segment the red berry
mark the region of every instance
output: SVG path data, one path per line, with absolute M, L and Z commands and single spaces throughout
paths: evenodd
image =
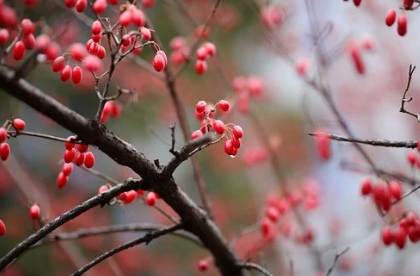
M 401 227 L 398 227 L 396 231 L 394 233 L 393 238 L 394 236 L 394 241 L 395 243 L 399 249 L 403 249 L 405 246 L 406 239 L 407 235 L 407 233 L 405 229 Z
M 36 41 L 34 36 L 33 34 L 29 34 L 22 37 L 22 41 L 26 49 L 30 50 L 34 49 L 36 45 Z
M 349 48 L 349 51 L 353 61 L 355 67 L 357 72 L 360 74 L 364 74 L 365 70 L 365 68 L 360 52 L 358 45 L 356 43 L 352 43 Z
M 260 228 L 261 233 L 263 237 L 263 238 L 267 239 L 272 235 L 273 229 L 272 229 L 273 227 L 269 219 L 268 218 L 264 218 L 261 223 Z
M 106 185 L 102 185 L 98 190 L 98 195 L 109 190 L 109 187 Z
M 276 208 L 272 207 L 271 207 L 267 209 L 266 215 L 272 222 L 276 222 L 278 220 L 279 216 L 279 212 Z
M 357 7 L 361 4 L 362 0 L 353 0 L 355 6 Z
M 192 133 L 191 138 L 193 140 L 202 136 L 202 132 L 199 130 L 197 130 Z
M 300 58 L 296 60 L 295 66 L 296 72 L 299 74 L 297 75 L 303 76 L 307 75 L 309 69 L 310 63 L 310 61 L 308 59 L 304 58 Z
M 72 150 L 70 149 L 74 148 L 75 145 L 76 144 L 69 142 L 75 139 L 77 138 L 74 136 L 70 136 L 67 138 L 67 141 L 70 141 L 68 142 L 65 142 L 65 148 L 68 150 Z
M 16 60 L 20 60 L 24 57 L 25 53 L 25 47 L 23 42 L 21 41 L 17 41 L 13 48 L 13 58 Z
M 58 188 L 62 188 L 67 184 L 68 180 L 68 176 L 65 175 L 61 172 L 60 172 L 57 178 L 57 184 Z
M 205 47 L 201 47 L 197 49 L 196 53 L 197 59 L 202 60 L 206 60 L 208 56 L 207 49 L 203 48 Z
M 40 216 L 40 208 L 37 204 L 33 204 L 30 208 L 29 213 L 30 216 L 33 220 L 37 220 Z
M 72 80 L 74 84 L 79 84 L 81 82 L 82 76 L 82 69 L 78 66 L 77 66 L 73 68 L 72 73 Z
M 65 162 L 65 163 L 69 163 L 73 162 L 74 159 L 76 155 L 76 151 L 73 147 L 71 150 L 66 150 L 64 154 L 63 158 Z
M 9 31 L 6 29 L 0 29 L 0 44 L 3 44 L 7 42 L 9 38 Z
M 86 9 L 88 2 L 87 4 L 87 0 L 77 0 L 76 6 L 76 10 L 81 13 L 82 12 Z
M 17 118 L 13 120 L 13 124 L 14 128 L 18 131 L 23 131 L 25 129 L 26 125 L 25 121 L 21 119 Z
M 129 190 L 131 191 L 126 192 L 126 199 L 125 197 L 124 202 L 125 204 L 129 204 L 134 201 L 137 197 L 137 192 L 133 190 Z
M 401 14 L 398 16 L 397 25 L 397 31 L 400 36 L 404 36 L 407 32 L 407 18 L 405 14 Z
M 89 145 L 85 144 L 77 144 L 77 148 L 79 152 L 83 153 L 88 151 Z
M 389 182 L 389 187 L 388 185 L 389 191 L 393 197 L 397 200 L 399 200 L 401 198 L 402 194 L 402 189 L 400 184 L 396 181 L 393 180 Z
M 23 35 L 27 35 L 32 34 L 35 32 L 35 24 L 29 19 L 23 19 L 21 23 L 21 27 L 22 29 Z
M 94 35 L 100 35 L 102 31 L 102 26 L 99 20 L 97 20 L 92 23 L 91 32 Z
M 96 56 L 92 55 L 87 55 L 83 60 L 83 64 L 86 69 L 93 72 L 100 71 L 102 67 L 102 63 L 100 59 Z
M 97 54 L 97 57 L 101 59 L 105 58 L 106 54 L 106 51 L 104 47 L 103 46 L 99 46 Z
M 144 190 L 140 189 L 137 189 L 136 193 L 138 194 L 136 195 L 140 197 L 144 195 Z
M 388 11 L 386 15 L 385 20 L 386 25 L 390 27 L 391 26 L 393 25 L 396 20 L 396 11 L 392 9 Z
M 232 144 L 231 140 L 227 140 L 224 144 L 224 150 L 226 154 L 230 155 L 234 155 L 235 151 L 235 149 Z
M 69 176 L 73 170 L 74 166 L 73 167 L 73 163 L 66 163 L 63 165 L 62 172 L 63 174 L 67 176 Z
M 415 162 L 416 164 L 417 158 L 417 153 L 416 155 L 415 151 L 410 150 L 407 154 L 407 161 L 409 162 L 411 166 L 414 166 Z
M 53 63 L 53 72 L 58 72 L 62 71 L 65 66 L 65 58 L 62 56 L 60 56 L 56 58 Z
M 158 54 L 156 54 L 153 60 L 153 65 L 154 69 L 158 72 L 162 71 L 165 67 L 165 61 L 163 56 Z
M 161 50 L 160 50 L 156 52 L 157 55 L 161 55 L 163 57 L 165 64 L 165 68 L 167 64 L 167 57 L 165 52 Z
M 212 125 L 214 130 L 215 130 L 215 132 L 221 135 L 222 134 L 225 132 L 225 123 L 224 125 L 223 121 L 219 120 L 215 120 Z
M 207 260 L 200 260 L 197 265 L 197 269 L 201 272 L 204 272 L 208 270 L 209 265 Z
M 63 82 L 67 82 L 71 77 L 72 71 L 72 69 L 70 65 L 65 65 L 65 66 L 61 72 L 60 77 L 61 77 L 61 81 Z
M 64 0 L 64 2 L 67 8 L 73 8 L 75 6 L 76 2 L 76 0 Z
M 235 125 L 233 128 L 233 132 L 232 130 L 234 136 L 237 138 L 242 138 L 243 136 L 243 130 L 239 125 Z
M 386 246 L 389 246 L 393 241 L 393 234 L 391 228 L 389 226 L 385 226 L 387 227 L 384 227 L 381 233 L 381 237 L 383 242 Z
M 140 33 L 142 37 L 142 40 L 147 41 L 151 39 L 152 37 L 152 35 L 150 29 L 143 27 L 140 28 Z
M 213 43 L 209 42 L 207 42 L 204 46 L 205 50 L 206 49 L 208 56 L 214 56 L 216 53 L 217 52 L 216 47 Z
M 154 206 L 156 202 L 156 200 L 157 198 L 155 193 L 153 192 L 149 192 L 147 195 L 146 200 L 146 204 L 149 206 Z
M 205 111 L 207 104 L 205 101 L 199 101 L 196 105 L 196 112 L 201 113 Z
M 1 127 L 0 130 L 0 143 L 2 143 L 6 141 L 7 137 L 7 130 L 5 128 Z
M 101 14 L 106 10 L 107 6 L 107 1 L 105 0 L 96 0 L 92 7 L 93 11 L 98 14 Z
M 232 146 L 237 149 L 239 149 L 241 145 L 241 140 L 240 138 L 236 138 L 234 135 L 231 140 L 232 142 Z
M 225 100 L 220 100 L 217 104 L 220 109 L 221 110 L 225 112 L 227 112 L 229 110 L 230 106 L 229 102 Z
M 372 179 L 368 178 L 366 179 L 362 182 L 361 189 L 361 193 L 364 197 L 365 196 L 369 195 L 372 191 L 372 185 L 371 180 Z
M 92 42 L 89 47 L 89 50 L 88 50 L 91 55 L 97 55 L 99 50 L 99 44 L 96 42 Z
M 0 236 L 2 236 L 6 234 L 6 227 L 3 221 L 0 219 Z
M 10 147 L 8 143 L 3 143 L 1 144 L 0 145 L 0 158 L 4 161 L 6 161 L 8 158 L 10 154 Z
M 139 27 L 143 26 L 145 23 L 146 19 L 144 14 L 141 10 L 137 9 L 135 9 L 131 11 L 132 16 L 132 20 L 133 24 Z
M 207 62 L 202 60 L 197 60 L 195 64 L 195 69 L 196 73 L 200 75 L 204 74 L 207 70 Z
M 142 0 L 142 3 L 143 7 L 148 8 L 150 8 L 154 6 L 155 2 L 155 0 Z
M 128 27 L 132 22 L 132 13 L 130 11 L 126 10 L 119 16 L 119 23 L 124 27 Z
M 85 167 L 88 168 L 92 168 L 94 166 L 95 162 L 95 158 L 93 153 L 92 152 L 88 152 L 85 154 L 84 163 Z
M 61 50 L 61 48 L 58 43 L 53 41 L 54 42 L 49 43 L 46 48 L 45 50 L 45 54 L 47 58 L 48 61 L 53 61 L 59 54 Z

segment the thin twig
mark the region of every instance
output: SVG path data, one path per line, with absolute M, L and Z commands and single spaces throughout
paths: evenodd
M 32 132 L 22 131 L 17 132 L 15 131 L 9 131 L 8 133 L 9 137 L 11 137 L 15 138 L 19 136 L 28 136 L 46 139 L 56 141 L 65 143 L 70 141 L 66 138 L 63 138 L 45 134 Z M 82 141 L 72 140 L 71 142 L 74 144 L 83 144 L 83 142 Z
M 326 273 L 326 276 L 329 276 L 330 275 L 337 264 L 339 260 L 339 258 L 345 254 L 345 253 L 349 251 L 350 247 L 347 247 L 347 248 L 343 250 L 343 251 L 339 253 L 337 252 L 334 258 L 334 261 L 332 265 L 328 270 Z
M 83 238 L 101 235 L 118 233 L 125 232 L 138 232 L 153 231 L 158 230 L 164 227 L 163 225 L 160 225 L 148 223 L 130 223 L 132 224 L 111 225 L 107 226 L 97 227 L 82 229 L 72 232 L 61 233 L 48 236 L 44 239 L 37 243 L 30 248 L 35 248 L 52 243 L 71 240 L 75 240 Z M 175 232 L 171 235 L 177 236 L 190 241 L 201 247 L 203 246 L 199 240 L 192 235 L 188 233 L 180 232 Z
M 410 63 L 408 75 L 408 79 L 406 87 L 402 97 L 400 110 L 398 110 L 402 113 L 404 113 L 414 117 L 419 121 L 419 115 L 417 114 L 415 114 L 405 109 L 405 103 L 410 102 L 414 99 L 411 96 L 408 100 L 406 97 L 407 94 L 409 90 L 411 83 L 412 77 L 416 68 L 416 66 L 414 66 L 411 64 Z
M 178 230 L 182 228 L 182 224 L 175 224 L 175 225 L 151 232 L 141 237 L 124 244 L 118 247 L 112 249 L 99 256 L 89 263 L 75 272 L 70 276 L 78 276 L 82 275 L 90 269 L 104 260 L 122 251 L 130 248 L 139 244 L 144 243 L 148 244 L 153 240 L 159 237 Z
M 240 263 L 240 267 L 247 270 L 255 270 L 266 276 L 273 276 L 270 272 L 261 266 L 257 264 L 248 262 L 246 262 L 241 264 Z
M 405 148 L 416 148 L 418 143 L 419 142 L 411 141 L 400 141 L 378 140 L 371 140 L 355 138 L 351 138 L 332 134 L 323 133 L 326 137 L 332 140 L 343 142 L 346 142 L 364 144 L 374 146 L 384 147 Z M 309 133 L 310 136 L 316 136 L 319 134 L 315 133 Z

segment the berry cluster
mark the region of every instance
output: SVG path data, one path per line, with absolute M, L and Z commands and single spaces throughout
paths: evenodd
M 281 197 L 276 194 L 270 194 L 267 199 L 267 203 L 265 215 L 260 225 L 260 230 L 262 237 L 265 242 L 269 242 L 273 241 L 277 234 L 280 233 L 285 237 L 292 237 L 293 226 L 291 222 L 289 214 L 291 209 L 301 205 L 305 211 L 309 211 L 315 209 L 319 206 L 319 186 L 315 181 L 309 180 L 304 183 L 301 189 L 295 191 L 289 195 Z M 304 244 L 310 243 L 313 239 L 313 233 L 311 229 L 307 229 L 301 233 L 295 233 L 293 237 L 296 242 Z M 278 230 L 275 228 L 275 224 L 281 220 L 280 228 Z
M 386 25 L 390 27 L 397 21 L 397 32 L 400 36 L 404 36 L 407 32 L 407 26 L 408 21 L 406 15 L 404 14 L 403 13 L 398 16 L 398 20 L 397 18 L 396 11 L 392 9 L 388 11 L 386 15 L 385 20 Z M 411 4 L 410 9 L 411 7 L 413 2 L 411 2 Z
M 4 161 L 6 161 L 8 158 L 10 154 L 10 145 L 5 141 L 8 137 L 8 135 L 7 128 L 3 127 L 1 128 L 0 129 L 0 159 Z M 23 131 L 25 129 L 26 125 L 25 121 L 21 119 L 17 118 L 12 121 L 12 122 L 7 124 L 7 127 L 11 125 L 16 131 L 17 132 Z
M 247 149 L 243 155 L 243 160 L 246 165 L 250 166 L 261 163 L 267 160 L 268 154 L 266 149 L 261 147 L 254 147 L 256 148 L 251 148 Z
M 242 142 L 241 139 L 243 136 L 243 132 L 242 128 L 238 125 L 229 124 L 225 124 L 222 120 L 217 120 L 213 119 L 216 112 L 216 106 L 221 112 L 226 112 L 230 110 L 230 105 L 228 101 L 224 100 L 220 100 L 216 105 L 208 104 L 204 101 L 199 101 L 196 105 L 196 115 L 197 119 L 202 120 L 202 123 L 200 129 L 193 132 L 191 136 L 192 140 L 200 137 L 204 134 L 208 132 L 214 132 L 221 135 L 227 139 L 224 144 L 224 149 L 225 153 L 231 156 L 236 156 Z
M 375 204 L 383 210 L 383 211 L 388 212 L 391 208 L 393 204 L 393 199 L 397 201 L 401 199 L 402 195 L 402 189 L 400 183 L 394 180 L 389 181 L 387 184 L 380 183 L 373 186 L 372 180 L 369 178 L 364 180 L 361 186 L 361 194 L 364 196 L 368 196 L 370 195 Z
M 178 36 L 173 38 L 170 43 L 171 54 L 170 55 L 170 61 L 172 65 L 177 66 L 178 66 L 184 63 L 187 59 L 190 53 L 190 49 L 187 45 L 185 39 L 182 37 Z
M 386 246 L 390 246 L 393 242 L 399 249 L 403 249 L 405 246 L 407 238 L 413 243 L 417 243 L 420 239 L 420 220 L 417 214 L 413 212 L 409 211 L 400 219 L 397 228 L 393 229 L 389 226 L 387 226 L 382 229 L 381 236 L 382 241 Z
M 107 101 L 104 107 L 103 112 L 100 119 L 101 123 L 105 124 L 108 121 L 109 117 L 114 118 L 114 119 L 119 117 L 121 113 L 121 107 L 117 102 L 113 101 Z
M 207 70 L 207 59 L 215 55 L 217 50 L 215 45 L 211 42 L 207 42 L 197 49 L 196 54 L 196 58 L 195 69 L 196 73 L 200 75 L 204 74 Z
M 74 144 L 73 141 L 76 140 L 76 137 L 70 136 L 65 144 L 66 149 L 64 153 L 63 158 L 65 163 L 62 168 L 62 169 L 57 178 L 57 187 L 62 188 L 68 183 L 69 177 L 72 172 L 74 167 L 73 162 L 78 166 L 84 165 L 88 169 L 93 167 L 95 163 L 95 157 L 92 152 L 88 151 L 89 147 L 85 144 Z
M 22 35 L 19 41 L 17 41 L 13 48 L 12 55 L 15 60 L 20 60 L 24 57 L 26 49 L 31 50 L 35 48 L 36 44 L 36 42 L 34 34 L 36 27 L 34 23 L 29 19 L 23 19 L 21 22 L 20 26 Z
M 249 102 L 251 97 L 260 97 L 264 88 L 264 84 L 261 78 L 255 77 L 247 77 L 238 76 L 233 79 L 232 84 L 232 88 L 235 92 L 239 94 L 238 101 L 238 108 L 240 112 L 246 114 L 249 110 Z

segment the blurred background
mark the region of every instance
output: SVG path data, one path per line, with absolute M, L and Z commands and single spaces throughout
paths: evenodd
M 211 206 L 218 224 L 229 240 L 243 229 L 253 230 L 241 236 L 234 247 L 242 258 L 258 262 L 276 275 L 323 275 L 334 262 L 334 255 L 348 247 L 349 251 L 340 258 L 332 274 L 337 275 L 417 275 L 420 267 L 418 245 L 409 242 L 403 251 L 382 245 L 379 234 L 385 224 L 370 200 L 360 197 L 360 183 L 367 175 L 342 169 L 343 160 L 370 169 L 351 143 L 331 142 L 331 158 L 325 162 L 318 156 L 316 140 L 307 134 L 321 128 L 328 133 L 345 135 L 325 101 L 296 71 L 295 61 L 306 61 L 308 79 L 315 79 L 321 73 L 323 82 L 331 91 L 335 104 L 356 136 L 365 139 L 418 140 L 418 121 L 399 112 L 402 95 L 407 82 L 409 64 L 420 65 L 420 56 L 416 54 L 420 44 L 415 27 L 420 21 L 416 11 L 401 11 L 402 1 L 363 0 L 358 8 L 350 1 L 305 0 L 293 1 L 223 0 L 210 24 L 211 31 L 207 40 L 217 45 L 217 55 L 209 60 L 207 73 L 198 76 L 192 61 L 176 81 L 177 92 L 185 107 L 191 129 L 199 129 L 201 122 L 195 118 L 195 105 L 199 100 L 215 103 L 222 99 L 230 100 L 234 108 L 223 121 L 241 125 L 245 133 L 238 155 L 234 159 L 224 153 L 222 142 L 197 154 L 208 187 Z M 61 169 L 64 147 L 62 143 L 30 137 L 21 136 L 9 140 L 13 154 L 8 161 L 0 163 L 0 217 L 7 225 L 7 235 L 0 238 L 0 257 L 40 226 L 28 217 L 28 206 L 36 202 L 40 205 L 43 218 L 46 222 L 96 194 L 100 186 L 108 182 L 76 166 L 65 189 L 57 189 L 56 178 Z M 105 125 L 120 137 L 132 144 L 150 159 L 165 164 L 170 160 L 171 126 L 178 121 L 166 84 L 137 63 L 138 58 L 151 64 L 154 53 L 153 48 L 146 48 L 138 55 L 119 64 L 110 90 L 116 93 L 117 86 L 137 90 L 137 101 L 125 96 L 118 100 L 123 112 L 118 118 L 109 120 Z M 123 252 L 95 267 L 86 275 L 199 275 L 196 262 L 211 256 L 193 243 L 171 236 L 165 236 L 146 246 L 139 246 Z M 46 245 L 29 251 L 5 272 L 4 276 L 68 275 L 103 252 L 139 236 L 139 233 L 117 233 Z M 171 55 L 170 42 L 177 37 L 182 37 L 189 48 L 197 39 L 194 35 L 197 26 L 205 23 L 215 4 L 216 0 L 156 0 L 155 6 L 144 9 L 167 54 Z M 19 19 L 27 17 L 38 23 L 37 35 L 44 31 L 52 36 L 62 34 L 57 39 L 63 55 L 75 41 L 85 44 L 90 37 L 89 20 L 95 17 L 89 10 L 79 17 L 63 6 L 62 0 L 40 0 L 36 5 L 28 7 L 22 0 L 10 1 L 4 3 L 15 9 Z M 52 72 L 50 63 L 40 54 L 40 64 L 28 77 L 29 81 L 51 96 L 88 118 L 95 116 L 98 104 L 92 77 L 85 71 L 81 85 L 61 82 L 60 77 Z M 118 203 L 89 211 L 61 228 L 62 232 L 105 225 L 147 222 L 165 224 L 172 223 L 155 209 L 147 206 L 140 199 L 128 205 Z M 271 201 L 285 196 L 281 184 L 303 196 L 303 203 L 297 207 L 313 237 L 312 243 L 302 242 L 301 237 L 305 234 L 292 211 L 286 212 L 274 226 L 276 236 L 270 241 L 262 240 L 259 225 Z M 27 122 L 27 130 L 67 138 L 71 133 L 4 93 L 0 93 L 0 118 L 20 117 Z M 417 177 L 417 168 L 411 168 L 406 159 L 407 149 L 377 148 L 363 146 L 378 167 L 390 172 L 403 173 L 409 177 Z M 117 165 L 105 155 L 93 148 L 96 159 L 95 170 L 119 181 L 136 176 L 131 170 Z M 199 197 L 192 175 L 191 162 L 185 162 L 176 172 L 175 177 L 178 184 L 199 204 Z M 403 37 L 398 36 L 395 25 L 388 28 L 383 21 L 389 8 L 408 16 L 408 33 Z M 358 75 L 348 50 L 355 43 L 360 46 L 365 72 Z M 415 73 L 409 95 L 415 99 L 406 105 L 414 114 L 420 107 L 418 78 Z M 396 212 L 418 209 L 418 197 L 414 194 L 395 207 Z M 105 14 L 115 23 L 118 18 L 118 6 L 109 6 Z M 176 127 L 176 145 L 179 149 L 185 142 L 180 129 Z M 320 66 L 316 48 L 330 58 L 326 64 Z M 314 35 L 310 30 L 315 26 L 320 32 L 319 47 L 314 47 Z M 177 216 L 161 199 L 156 205 L 167 213 Z M 211 266 L 205 275 L 218 275 L 217 269 Z M 324 268 L 321 272 L 314 253 L 321 259 Z M 175 72 L 184 65 L 175 66 L 170 58 L 171 69 Z M 237 89 L 242 80 L 248 88 Z M 19 66 L 15 61 L 8 60 L 9 66 Z M 251 93 L 251 83 L 258 87 Z M 407 192 L 411 185 L 402 187 Z

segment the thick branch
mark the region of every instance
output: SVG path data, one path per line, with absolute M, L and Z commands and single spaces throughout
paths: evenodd
M 154 189 L 168 205 L 172 207 L 181 218 L 187 230 L 195 234 L 212 254 L 218 267 L 223 275 L 236 276 L 243 275 L 238 263 L 238 258 L 229 246 L 219 229 L 215 224 L 176 184 L 172 178 L 164 178 L 152 162 L 130 144 L 122 140 L 106 129 L 106 127 L 91 120 L 88 120 L 44 93 L 23 79 L 16 79 L 13 71 L 0 65 L 0 88 L 5 90 L 10 95 L 24 102 L 39 112 L 51 118 L 64 127 L 73 132 L 85 143 L 97 146 L 100 150 L 113 159 L 118 164 L 129 167 L 141 177 L 146 185 L 145 189 Z M 2 260 L 1 270 L 14 259 Z M 16 258 L 25 250 L 20 250 L 18 254 L 14 253 Z M 36 239 L 29 246 L 35 243 L 40 239 Z
M 175 224 L 175 225 L 165 228 L 151 232 L 137 239 L 133 240 L 118 247 L 112 249 L 99 256 L 89 263 L 71 275 L 72 276 L 78 276 L 82 275 L 90 269 L 101 262 L 114 255 L 122 251 L 130 248 L 134 246 L 143 243 L 149 244 L 153 240 L 159 237 L 178 230 L 182 228 L 182 224 Z
M 386 147 L 405 148 L 416 148 L 418 143 L 413 141 L 399 141 L 377 140 L 369 140 L 356 138 L 352 138 L 341 136 L 330 134 L 325 134 L 329 139 L 342 142 L 346 142 L 364 144 L 374 146 Z M 309 133 L 309 135 L 313 136 L 317 136 L 317 133 Z

